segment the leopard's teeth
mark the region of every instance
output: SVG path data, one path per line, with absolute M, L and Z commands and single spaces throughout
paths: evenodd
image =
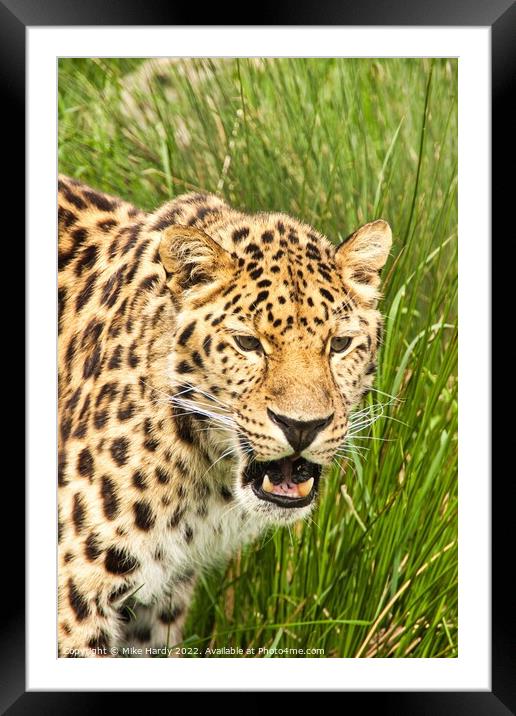
M 273 484 L 270 480 L 268 475 L 266 474 L 263 479 L 262 486 L 263 491 L 268 493 L 272 493 L 274 489 L 274 485 Z
M 314 477 L 308 479 L 308 480 L 297 485 L 299 494 L 302 497 L 306 497 L 311 492 L 314 482 Z

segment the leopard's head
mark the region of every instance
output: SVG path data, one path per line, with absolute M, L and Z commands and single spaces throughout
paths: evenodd
M 365 225 L 336 247 L 312 228 L 282 214 L 264 214 L 211 225 L 209 235 L 192 227 L 169 226 L 161 240 L 160 251 L 179 319 L 170 361 L 170 388 L 175 392 L 177 409 L 203 418 L 218 440 L 221 453 L 234 458 L 235 494 L 251 510 L 259 510 L 269 522 L 282 523 L 300 518 L 310 510 L 317 495 L 322 468 L 330 464 L 346 439 L 350 412 L 372 385 L 381 329 L 381 316 L 377 310 L 379 275 L 391 247 L 391 230 L 383 219 Z

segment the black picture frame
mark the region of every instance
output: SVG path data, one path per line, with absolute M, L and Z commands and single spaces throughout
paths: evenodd
M 247 25 L 490 26 L 492 42 L 492 178 L 492 236 L 501 235 L 511 202 L 514 182 L 505 180 L 505 169 L 514 153 L 512 112 L 507 111 L 513 97 L 511 81 L 516 75 L 516 7 L 511 0 L 464 0 L 459 3 L 442 0 L 412 2 L 365 0 L 337 4 L 301 0 L 296 4 L 267 3 L 260 5 L 260 22 L 233 16 L 227 24 L 219 5 L 202 11 L 203 25 Z M 199 19 L 200 8 L 150 0 L 143 4 L 135 0 L 44 0 L 0 0 L 0 76 L 3 99 L 4 138 L 12 151 L 8 169 L 3 165 L 9 181 L 4 189 L 8 196 L 6 221 L 12 220 L 9 243 L 16 246 L 17 257 L 14 262 L 19 266 L 20 236 L 25 211 L 23 190 L 25 161 L 25 47 L 27 27 L 79 25 L 191 25 L 190 19 Z M 504 472 L 493 479 L 492 500 L 492 692 L 347 692 L 342 698 L 342 708 L 359 708 L 384 714 L 454 716 L 461 714 L 499 716 L 516 712 L 516 662 L 513 593 L 507 576 L 511 571 L 505 558 L 508 528 L 514 522 L 512 505 L 506 494 Z M 7 526 L 3 549 L 4 573 L 9 575 L 7 593 L 11 603 L 3 611 L 0 692 L 0 712 L 12 714 L 71 714 L 102 713 L 121 708 L 120 693 L 25 692 L 24 539 L 24 485 L 20 475 L 9 482 L 10 500 L 8 512 L 5 503 L 3 525 Z M 148 696 L 132 692 L 131 704 L 134 709 Z M 11 329 L 21 322 L 13 317 Z M 513 228 L 506 236 L 514 236 Z

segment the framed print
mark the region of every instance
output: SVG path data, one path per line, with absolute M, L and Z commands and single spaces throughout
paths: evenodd
M 470 8 L 447 18 L 450 9 L 413 7 L 408 18 L 364 6 L 328 16 L 305 5 L 294 19 L 278 7 L 269 25 L 194 26 L 161 8 L 71 6 L 2 3 L 3 65 L 12 136 L 20 132 L 26 78 L 26 189 L 28 360 L 26 606 L 11 611 L 4 663 L 5 707 L 9 713 L 86 711 L 119 691 L 343 691 L 397 713 L 507 713 L 515 706 L 502 553 L 503 488 L 490 477 L 490 226 L 501 218 L 505 185 L 490 198 L 490 130 L 493 126 L 493 167 L 509 139 L 504 108 L 514 61 L 511 39 L 515 8 Z

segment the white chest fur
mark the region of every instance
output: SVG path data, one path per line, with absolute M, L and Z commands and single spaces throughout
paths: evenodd
M 257 514 L 247 512 L 241 505 L 234 500 L 228 503 L 222 502 L 218 495 L 208 499 L 206 514 L 199 514 L 195 505 L 186 508 L 177 526 L 170 528 L 169 519 L 164 517 L 157 521 L 152 534 L 138 540 L 137 554 L 141 567 L 138 574 L 138 600 L 144 604 L 150 604 L 160 601 L 163 595 L 171 589 L 175 580 L 185 575 L 192 575 L 210 566 L 224 561 L 233 555 L 240 547 L 256 538 L 263 530 L 265 525 Z

